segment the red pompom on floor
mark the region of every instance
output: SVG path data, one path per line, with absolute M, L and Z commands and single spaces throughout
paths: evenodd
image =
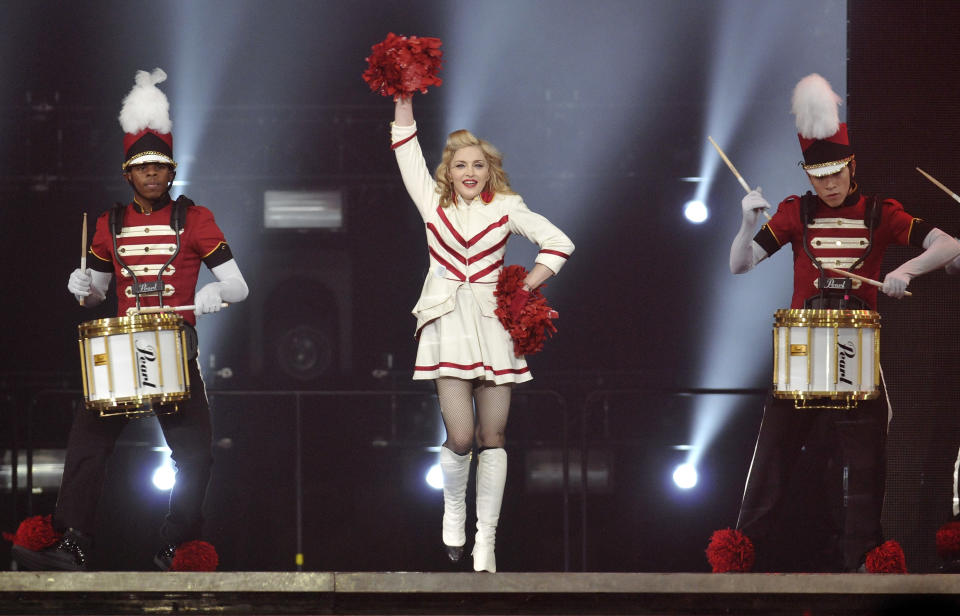
M 23 519 L 15 534 L 3 533 L 3 539 L 30 550 L 37 551 L 50 547 L 60 540 L 62 534 L 55 531 L 52 525 L 52 515 L 38 515 Z
M 960 558 L 960 521 L 952 521 L 943 525 L 936 533 L 936 543 L 938 555 L 942 558 L 948 560 L 952 560 Z
M 218 564 L 218 555 L 213 545 L 200 539 L 183 543 L 177 547 L 171 564 L 170 571 L 192 571 L 196 572 L 209 571 L 216 571 Z
M 867 553 L 865 563 L 867 572 L 874 573 L 907 573 L 904 553 L 899 543 L 893 540 L 889 540 Z
M 706 550 L 707 559 L 714 573 L 741 572 L 750 572 L 755 562 L 754 547 L 751 540 L 744 534 L 737 530 L 728 528 L 715 531 Z

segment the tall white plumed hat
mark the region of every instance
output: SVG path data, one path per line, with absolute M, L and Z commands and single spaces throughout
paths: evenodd
M 795 87 L 792 99 L 792 111 L 795 115 L 799 139 L 804 158 L 800 164 L 809 174 L 820 177 L 839 172 L 854 159 L 845 123 L 840 123 L 838 108 L 842 100 L 832 89 L 828 81 L 818 74 L 814 73 L 803 78 Z
M 166 73 L 159 67 L 150 72 L 142 70 L 136 72 L 134 86 L 124 99 L 119 117 L 120 124 L 124 132 L 124 161 L 121 168 L 125 171 L 129 166 L 153 162 L 168 164 L 175 168 L 176 164 L 173 158 L 173 150 L 172 123 L 169 116 L 169 104 L 167 96 L 156 86 L 167 78 Z

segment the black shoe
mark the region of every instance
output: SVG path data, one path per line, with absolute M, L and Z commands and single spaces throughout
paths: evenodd
M 49 570 L 82 571 L 87 570 L 87 558 L 86 553 L 92 543 L 91 539 L 78 531 L 70 529 L 64 535 L 56 544 L 42 550 L 31 550 L 19 545 L 14 545 L 11 551 L 13 557 L 22 568 L 29 570 Z
M 445 551 L 450 561 L 454 562 L 458 562 L 462 557 L 464 550 L 464 546 L 452 546 L 444 544 Z
M 168 571 L 171 569 L 172 563 L 176 550 L 176 546 L 168 544 L 157 552 L 154 558 L 155 565 L 162 571 Z

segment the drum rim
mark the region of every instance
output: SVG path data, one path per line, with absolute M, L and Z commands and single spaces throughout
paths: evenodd
M 109 398 L 90 400 L 85 400 L 86 408 L 90 410 L 100 411 L 118 409 L 134 409 L 148 403 L 155 404 L 161 404 L 177 402 L 185 400 L 190 397 L 190 390 L 188 384 L 186 390 L 178 392 L 167 392 L 160 394 L 152 394 L 133 396 L 129 396 L 118 398 Z M 125 414 L 121 412 L 119 414 Z
M 780 309 L 774 313 L 774 327 L 781 327 L 861 327 L 879 329 L 881 317 L 876 311 L 860 310 L 810 309 Z
M 81 338 L 159 330 L 176 330 L 183 327 L 184 321 L 182 316 L 170 313 L 132 315 L 123 317 L 113 317 L 83 322 L 78 325 L 78 331 Z
M 773 396 L 780 399 L 801 400 L 830 399 L 828 400 L 870 400 L 878 398 L 881 392 L 878 388 L 871 391 L 866 390 L 844 391 L 815 391 L 793 390 L 773 390 Z

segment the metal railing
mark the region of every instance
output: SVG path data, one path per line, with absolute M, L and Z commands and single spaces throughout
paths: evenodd
M 610 429 L 610 415 L 618 413 L 626 417 L 623 421 L 635 421 L 645 415 L 654 416 L 658 412 L 650 400 L 687 398 L 692 399 L 702 396 L 752 396 L 765 394 L 765 390 L 749 389 L 641 388 L 634 389 L 598 389 L 578 395 L 580 411 L 571 416 L 569 398 L 554 390 L 516 389 L 513 394 L 513 408 L 534 404 L 546 405 L 557 413 L 560 430 L 549 434 L 525 434 L 519 439 L 511 432 L 510 444 L 523 443 L 524 438 L 541 445 L 545 442 L 557 443 L 562 456 L 561 512 L 562 520 L 562 571 L 571 571 L 573 567 L 571 532 L 571 500 L 574 493 L 579 494 L 579 570 L 587 570 L 590 533 L 588 519 L 591 486 L 588 477 L 591 446 L 629 437 Z M 323 413 L 323 406 L 337 399 L 374 400 L 386 411 L 387 441 L 405 446 L 399 416 L 404 400 L 425 399 L 436 405 L 436 393 L 426 389 L 379 389 L 322 391 L 308 390 L 280 391 L 258 390 L 207 390 L 212 408 L 236 406 L 240 400 L 269 399 L 278 401 L 293 412 L 294 504 L 296 535 L 296 570 L 302 570 L 304 544 L 303 443 L 303 418 L 313 409 Z M 81 405 L 81 391 L 65 389 L 43 389 L 30 395 L 23 414 L 17 412 L 13 395 L 4 395 L 3 402 L 11 415 L 12 431 L 8 445 L 11 450 L 13 507 L 16 520 L 23 514 L 33 515 L 33 458 L 35 414 L 40 405 L 54 403 L 56 397 L 67 398 L 65 404 Z M 18 500 L 19 483 L 17 469 L 19 449 L 26 452 L 25 503 Z M 571 443 L 571 428 L 580 423 L 577 441 Z M 571 463 L 571 453 L 578 454 L 578 459 Z

